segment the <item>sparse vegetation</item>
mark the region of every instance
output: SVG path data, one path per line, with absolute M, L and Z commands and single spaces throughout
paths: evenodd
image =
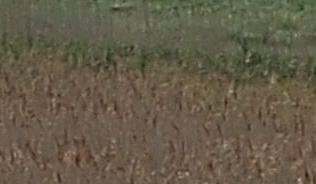
M 194 0 L 169 1 L 159 0 L 138 1 L 46 0 L 31 0 L 22 2 L 3 0 L 0 5 L 0 183 L 91 183 L 170 184 L 199 183 L 203 184 L 246 183 L 316 183 L 315 157 L 316 153 L 315 121 L 316 99 L 314 83 L 316 74 L 315 49 L 315 1 L 229 0 L 216 1 Z

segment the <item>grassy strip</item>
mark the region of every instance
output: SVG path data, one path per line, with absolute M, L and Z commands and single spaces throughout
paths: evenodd
M 158 61 L 167 67 L 175 67 L 186 68 L 189 70 L 195 70 L 204 73 L 220 73 L 238 81 L 251 81 L 257 79 L 262 79 L 266 81 L 299 78 L 309 81 L 314 81 L 316 74 L 316 60 L 312 57 L 302 58 L 279 55 L 273 55 L 263 50 L 251 50 L 243 51 L 242 49 L 234 55 L 222 53 L 215 56 L 193 50 L 183 49 L 165 49 L 162 47 L 139 47 L 135 45 L 116 44 L 110 47 L 100 44 L 92 44 L 85 42 L 72 41 L 59 43 L 54 41 L 15 39 L 3 37 L 0 47 L 0 56 L 3 63 L 7 61 L 20 61 L 26 55 L 32 58 L 40 57 L 43 58 L 57 58 L 62 61 L 69 63 L 75 67 L 88 67 L 94 70 L 101 71 L 99 70 L 117 69 L 117 62 L 123 60 L 123 64 L 127 66 L 131 66 L 143 72 L 151 71 Z

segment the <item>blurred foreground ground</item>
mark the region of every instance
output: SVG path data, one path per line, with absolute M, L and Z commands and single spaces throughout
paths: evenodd
M 313 90 L 297 80 L 288 80 L 277 83 L 255 82 L 243 85 L 237 85 L 231 80 L 220 75 L 200 73 L 196 70 L 185 70 L 178 67 L 166 67 L 159 63 L 144 73 L 125 66 L 122 57 L 115 70 L 95 71 L 86 67 L 74 67 L 55 58 L 31 58 L 25 57 L 13 62 L 7 61 L 0 64 L 0 182 L 4 184 L 19 183 L 77 183 L 146 184 L 155 183 L 185 184 L 264 183 L 271 184 L 290 183 L 316 183 L 315 167 L 316 145 L 315 109 L 316 100 Z

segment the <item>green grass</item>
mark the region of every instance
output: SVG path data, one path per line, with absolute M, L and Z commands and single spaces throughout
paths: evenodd
M 287 0 L 274 1 L 270 0 L 225 0 L 221 1 L 191 0 L 172 1 L 160 0 L 150 0 L 110 1 L 92 0 L 86 1 L 58 0 L 54 1 L 42 0 L 35 1 L 29 0 L 33 3 L 15 3 L 11 1 L 1 1 L 0 22 L 1 43 L 0 56 L 5 57 L 19 58 L 25 54 L 59 55 L 66 61 L 71 61 L 80 65 L 92 65 L 96 67 L 115 65 L 115 56 L 132 58 L 142 70 L 150 65 L 151 60 L 164 60 L 178 63 L 182 65 L 195 65 L 203 68 L 203 71 L 220 73 L 243 80 L 249 80 L 255 78 L 263 78 L 270 80 L 271 76 L 277 75 L 279 79 L 286 78 L 305 77 L 312 82 L 316 76 L 315 68 L 316 44 L 315 5 L 314 1 L 308 0 L 299 0 L 295 1 Z

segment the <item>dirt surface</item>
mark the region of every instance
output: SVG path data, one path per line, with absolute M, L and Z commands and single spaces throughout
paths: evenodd
M 174 68 L 152 70 L 143 75 L 138 71 L 119 66 L 117 71 L 96 72 L 86 68 L 74 68 L 63 62 L 52 59 L 48 61 L 25 58 L 23 62 L 9 62 L 0 66 L 0 182 L 4 184 L 23 183 L 72 183 L 95 184 L 101 183 L 120 184 L 184 184 L 265 183 L 269 184 L 292 183 L 316 183 L 315 168 L 316 145 L 315 106 L 316 98 L 312 91 L 299 82 L 285 82 L 281 84 L 251 84 L 237 87 L 233 82 L 218 75 L 201 75 Z

